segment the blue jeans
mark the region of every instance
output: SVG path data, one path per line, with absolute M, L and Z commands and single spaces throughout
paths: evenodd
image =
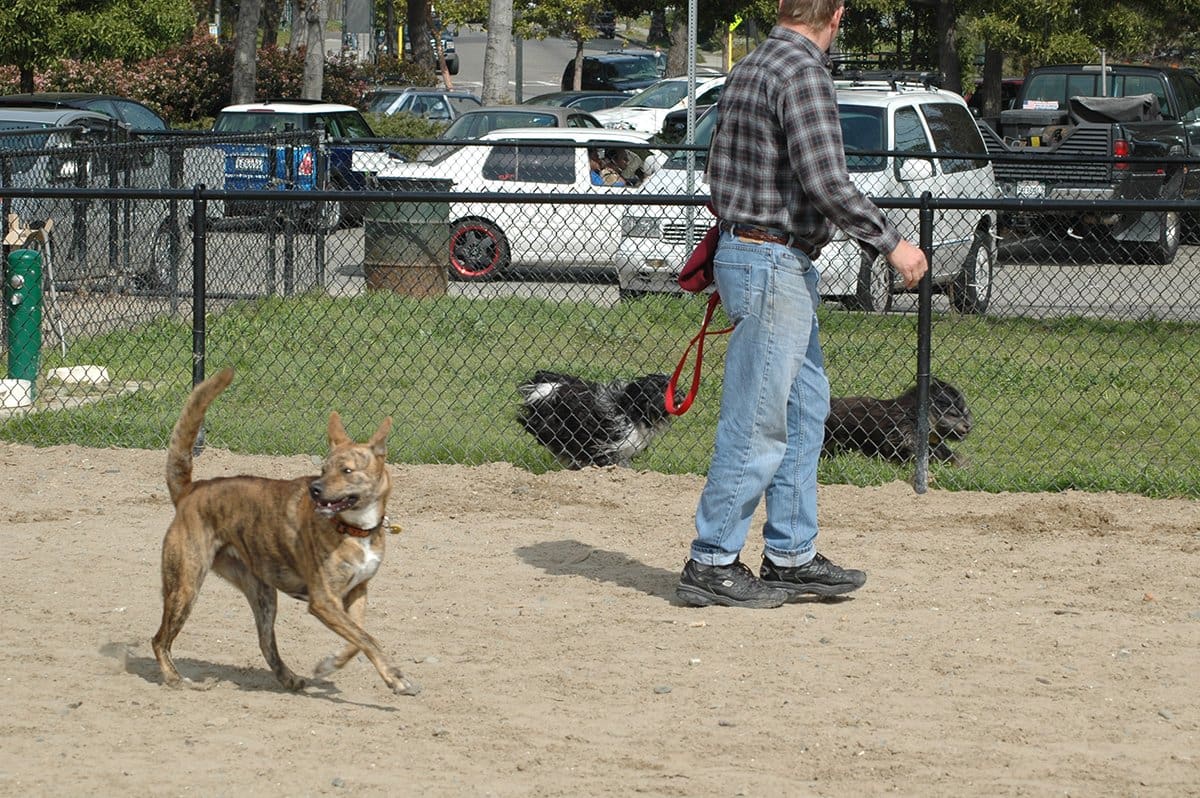
M 743 241 L 724 232 L 715 257 L 715 279 L 726 313 L 736 325 L 728 341 L 723 388 L 713 456 L 696 513 L 697 536 L 691 545 L 690 558 L 707 565 L 726 565 L 737 559 L 746 542 L 751 518 L 761 498 L 765 497 L 764 553 L 779 566 L 794 567 L 813 560 L 817 533 L 817 468 L 829 406 L 829 387 L 818 337 L 818 272 L 804 253 L 779 244 Z

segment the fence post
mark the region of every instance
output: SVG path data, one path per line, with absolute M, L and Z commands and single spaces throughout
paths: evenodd
M 928 490 L 929 442 L 929 393 L 931 345 L 932 287 L 933 257 L 932 249 L 933 209 L 929 206 L 933 196 L 929 191 L 922 193 L 919 217 L 919 243 L 929 262 L 929 268 L 919 283 L 918 294 L 917 391 L 916 445 L 915 459 L 914 488 L 916 493 L 923 494 Z
M 192 341 L 192 385 L 197 385 L 204 380 L 205 372 L 206 334 L 206 245 L 207 202 L 202 195 L 205 188 L 203 183 L 193 186 L 192 203 L 193 256 L 192 268 L 193 272 L 192 317 L 193 330 Z M 193 447 L 194 455 L 198 455 L 204 447 L 205 430 L 202 424 Z

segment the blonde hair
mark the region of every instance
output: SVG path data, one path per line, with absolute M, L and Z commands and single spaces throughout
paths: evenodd
M 821 30 L 829 25 L 835 12 L 844 5 L 844 0 L 781 0 L 778 15 L 778 21 L 782 23 L 798 24 L 807 26 L 816 30 Z

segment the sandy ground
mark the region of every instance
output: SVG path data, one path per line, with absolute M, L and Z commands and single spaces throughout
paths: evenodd
M 162 452 L 0 445 L 0 638 L 4 645 L 0 717 L 0 795 L 838 796 L 883 794 L 976 796 L 1200 795 L 1200 503 L 1090 494 L 914 494 L 907 485 L 822 487 L 823 552 L 870 571 L 867 588 L 842 601 L 793 604 L 771 611 L 685 608 L 673 597 L 701 479 L 614 469 L 532 475 L 507 465 L 476 467 L 395 466 L 391 517 L 403 523 L 372 586 L 368 627 L 424 691 L 417 697 L 393 696 L 363 659 L 299 696 L 279 689 L 258 651 L 250 611 L 236 589 L 212 577 L 174 650 L 181 670 L 204 689 L 164 688 L 149 646 L 160 612 L 159 545 L 172 512 L 162 482 Z M 339 644 L 299 603 L 284 597 L 277 629 L 285 662 L 304 673 Z M 197 462 L 197 477 L 247 472 L 289 477 L 315 471 L 311 458 L 248 457 L 210 450 Z M 744 557 L 757 565 L 761 543 L 752 539 Z

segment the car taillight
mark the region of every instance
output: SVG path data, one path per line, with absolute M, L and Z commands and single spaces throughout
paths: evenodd
M 1113 142 L 1113 156 L 1118 159 L 1131 157 L 1132 149 L 1130 141 L 1118 139 Z M 1114 163 L 1114 169 L 1126 170 L 1131 166 L 1127 163 Z
M 298 174 L 302 176 L 312 176 L 314 173 L 314 157 L 313 152 L 309 149 L 303 156 L 298 166 Z

